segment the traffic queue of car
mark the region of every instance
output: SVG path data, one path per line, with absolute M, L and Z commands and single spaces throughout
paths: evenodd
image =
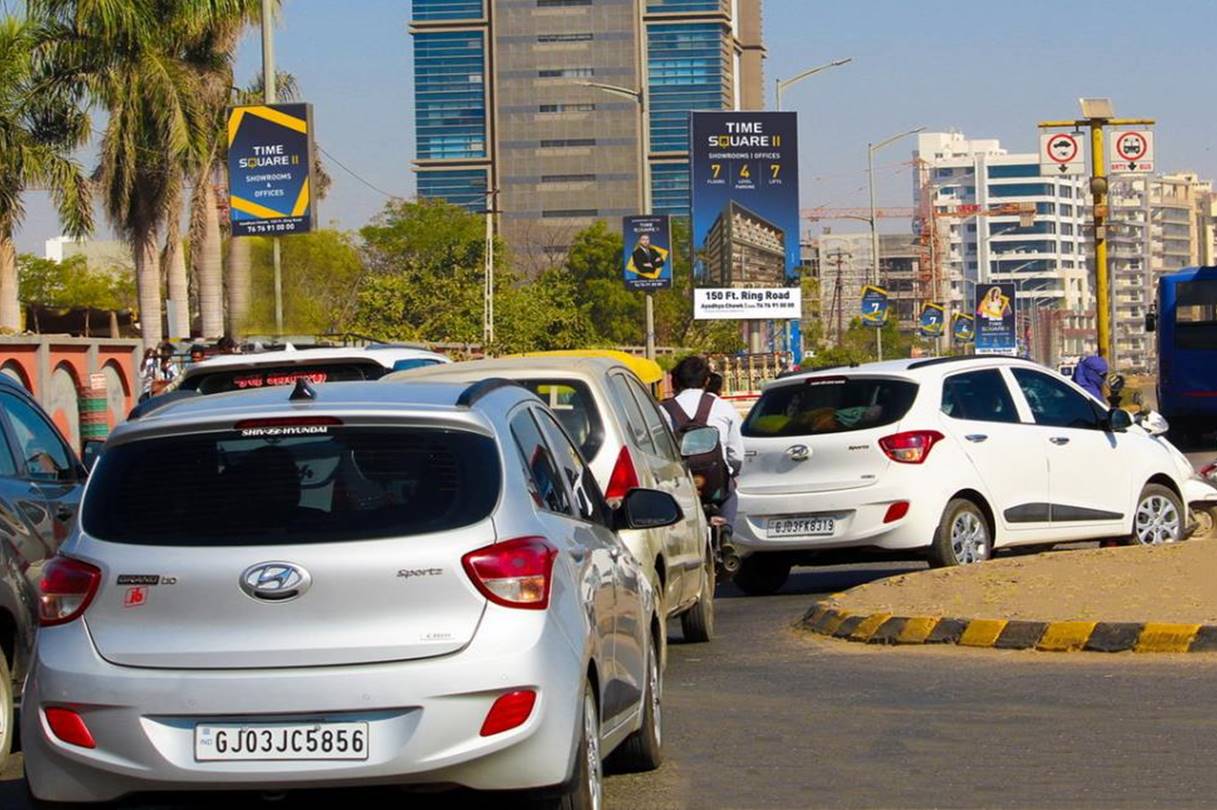
M 8 752 L 18 700 L 27 780 L 34 806 L 111 801 L 132 793 L 213 790 L 266 791 L 362 785 L 521 791 L 541 807 L 600 808 L 605 766 L 646 771 L 663 758 L 663 679 L 668 619 L 678 619 L 686 642 L 713 637 L 716 548 L 682 452 L 648 388 L 663 376 L 655 364 L 611 352 L 567 352 L 461 363 L 435 357 L 365 357 L 285 352 L 200 363 L 181 390 L 145 403 L 113 433 L 88 473 L 27 393 L 0 380 L 10 479 L 0 510 L 11 543 L 0 583 L 0 755 Z M 748 594 L 775 592 L 796 564 L 876 551 L 951 565 L 979 562 L 1003 547 L 1024 549 L 1079 539 L 1120 537 L 1140 544 L 1185 538 L 1214 490 L 1163 437 L 1165 426 L 1106 406 L 1068 381 L 1023 360 L 973 357 L 898 361 L 790 375 L 768 385 L 744 422 L 745 455 L 734 541 L 744 559 L 735 581 Z

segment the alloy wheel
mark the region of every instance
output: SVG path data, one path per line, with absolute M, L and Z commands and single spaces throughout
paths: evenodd
M 951 544 L 956 561 L 962 565 L 979 562 L 986 558 L 988 546 L 987 527 L 982 518 L 970 511 L 963 511 L 956 516 L 951 527 Z
M 1158 494 L 1154 494 L 1142 499 L 1137 509 L 1135 535 L 1137 542 L 1143 545 L 1153 545 L 1174 542 L 1179 538 L 1181 522 L 1179 512 L 1175 505 L 1170 499 Z
M 584 733 L 586 740 L 587 774 L 589 793 L 593 810 L 600 810 L 603 805 L 603 766 L 600 753 L 600 738 L 596 704 L 592 696 L 589 694 L 585 696 L 584 715 Z
M 650 657 L 650 663 L 648 675 L 654 735 L 656 743 L 662 745 L 662 698 L 661 694 L 662 682 L 659 676 L 658 652 L 656 648 Z

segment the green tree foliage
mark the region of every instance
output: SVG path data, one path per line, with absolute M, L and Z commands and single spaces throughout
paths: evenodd
M 351 237 L 339 231 L 326 229 L 281 240 L 285 331 L 298 334 L 320 334 L 347 330 L 354 315 L 357 289 L 365 273 L 363 260 Z M 273 264 L 270 239 L 247 237 L 252 243 L 252 296 L 246 331 L 272 333 L 275 325 Z
M 644 322 L 645 309 L 644 293 L 627 290 L 623 281 L 623 243 L 621 235 L 610 230 L 604 222 L 597 222 L 575 235 L 567 262 L 567 270 L 577 289 L 576 301 L 588 314 L 595 328 L 598 341 L 606 345 L 641 345 L 645 340 Z M 673 289 L 654 292 L 657 345 L 682 347 L 711 353 L 734 353 L 743 347 L 740 325 L 734 321 L 694 321 L 692 315 L 693 283 L 689 259 L 689 236 L 687 220 L 679 219 L 673 221 Z
M 807 358 L 803 364 L 803 368 L 812 368 L 866 363 L 877 360 L 876 328 L 864 325 L 860 318 L 855 317 L 850 323 L 839 345 L 831 346 L 820 349 L 813 358 Z M 915 346 L 928 351 L 929 344 L 909 332 L 902 332 L 894 319 L 889 318 L 881 330 L 884 359 L 909 358 Z
M 103 309 L 117 311 L 133 309 L 135 305 L 135 279 L 130 273 L 105 270 L 91 270 L 83 256 L 72 256 L 58 263 L 25 253 L 17 257 L 17 275 L 20 280 L 21 302 L 28 304 L 36 304 L 54 309 Z
M 358 293 L 350 330 L 384 339 L 468 343 L 482 342 L 485 229 L 483 219 L 459 207 L 440 201 L 425 200 L 416 202 L 396 201 L 389 203 L 378 218 L 362 230 L 368 275 Z M 553 270 L 524 285 L 511 270 L 506 252 L 496 245 L 495 304 L 496 352 L 568 348 L 585 345 L 594 337 L 577 299 L 575 281 Z

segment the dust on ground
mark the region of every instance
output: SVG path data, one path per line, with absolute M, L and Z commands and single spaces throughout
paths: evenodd
M 1160 622 L 1217 624 L 1217 542 L 1200 541 L 1160 546 L 1072 550 L 990 560 L 981 564 L 907 573 L 857 587 L 833 599 L 831 605 L 855 614 L 890 613 L 900 616 L 920 615 L 965 618 L 987 618 L 1046 621 Z

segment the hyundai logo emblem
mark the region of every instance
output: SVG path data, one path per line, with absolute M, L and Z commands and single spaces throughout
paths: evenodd
M 288 562 L 272 561 L 255 564 L 244 570 L 240 578 L 240 586 L 247 595 L 260 601 L 283 602 L 297 598 L 307 590 L 311 584 L 311 576 L 300 566 Z
M 796 445 L 786 449 L 786 454 L 790 460 L 798 462 L 805 461 L 809 459 L 811 455 L 810 449 L 805 445 Z

